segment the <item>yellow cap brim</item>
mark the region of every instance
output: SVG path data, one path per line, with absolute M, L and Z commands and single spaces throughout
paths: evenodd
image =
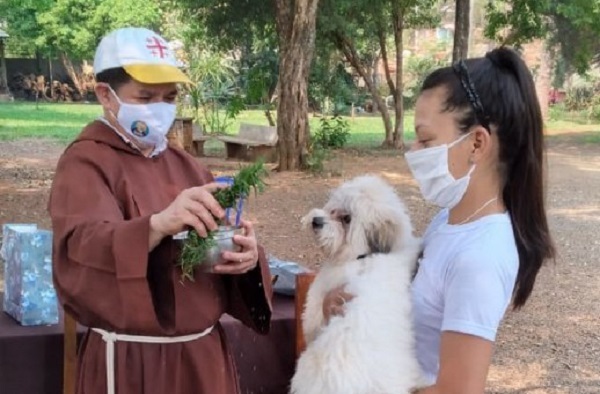
M 123 67 L 127 73 L 134 79 L 139 82 L 149 84 L 176 83 L 180 83 L 193 84 L 191 80 L 177 67 L 163 64 L 135 64 L 133 65 L 127 65 Z

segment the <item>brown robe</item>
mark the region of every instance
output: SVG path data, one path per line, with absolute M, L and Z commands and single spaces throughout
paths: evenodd
M 101 122 L 95 121 L 86 127 L 76 141 L 69 146 L 60 158 L 53 183 L 49 204 L 54 233 L 53 256 L 54 282 L 61 304 L 80 324 L 124 334 L 158 336 L 178 336 L 201 332 L 211 325 L 216 327 L 209 335 L 191 342 L 170 344 L 149 344 L 117 342 L 115 352 L 116 393 L 121 394 L 226 394 L 239 392 L 235 368 L 218 320 L 226 312 L 260 333 L 268 332 L 271 315 L 271 290 L 269 269 L 263 251 L 259 248 L 259 265 L 245 275 L 220 275 L 195 272 L 195 282 L 180 282 L 181 270 L 176 266 L 180 248 L 179 243 L 168 236 L 149 254 L 149 217 L 167 207 L 183 189 L 212 182 L 213 178 L 210 172 L 184 151 L 170 148 L 156 157 L 147 158 L 127 144 L 111 129 Z M 106 394 L 105 343 L 98 333 L 88 332 L 80 349 L 77 394 Z

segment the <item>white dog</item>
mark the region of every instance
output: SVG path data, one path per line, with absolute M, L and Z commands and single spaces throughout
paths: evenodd
M 415 356 L 410 293 L 410 283 L 420 249 L 420 241 L 414 237 L 411 222 L 404 205 L 391 186 L 377 176 L 360 176 L 344 184 L 335 191 L 323 209 L 314 209 L 303 219 L 303 223 L 311 225 L 323 250 L 328 254 L 328 260 L 321 268 L 308 292 L 303 319 L 303 328 L 307 346 L 298 361 L 297 368 L 291 384 L 292 394 L 407 394 L 422 385 L 421 371 Z M 331 290 L 345 284 L 346 291 L 355 296 L 344 305 L 344 314 L 332 317 L 326 325 L 322 310 L 325 295 Z

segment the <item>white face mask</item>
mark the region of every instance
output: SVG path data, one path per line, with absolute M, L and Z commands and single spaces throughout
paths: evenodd
M 464 140 L 471 133 L 467 133 L 451 143 L 406 153 L 405 157 L 412 173 L 419 185 L 423 197 L 428 201 L 441 207 L 451 209 L 458 204 L 463 197 L 467 189 L 471 175 L 475 168 L 473 164 L 467 174 L 463 177 L 459 179 L 455 179 L 450 172 L 448 164 L 448 153 L 450 148 Z
M 122 102 L 111 87 L 109 88 L 119 103 L 120 107 L 116 116 L 117 121 L 126 134 L 134 140 L 142 148 L 154 148 L 154 155 L 163 151 L 167 148 L 167 135 L 176 117 L 176 105 L 163 102 L 147 104 L 133 104 Z

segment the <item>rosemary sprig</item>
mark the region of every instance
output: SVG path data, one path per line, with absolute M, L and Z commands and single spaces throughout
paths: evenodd
M 240 169 L 233 180 L 233 185 L 228 188 L 219 190 L 215 194 L 215 198 L 223 208 L 234 207 L 238 199 L 243 196 L 248 196 L 252 189 L 256 193 L 264 191 L 264 183 L 262 179 L 267 173 L 267 172 L 262 161 L 258 161 L 258 162 Z
M 251 165 L 241 168 L 238 173 L 234 176 L 232 185 L 225 189 L 221 189 L 214 194 L 215 198 L 222 208 L 234 208 L 239 198 L 248 196 L 253 189 L 256 194 L 264 190 L 265 185 L 262 179 L 266 176 L 267 172 L 262 161 L 258 161 Z M 210 249 L 217 244 L 214 238 L 214 232 L 209 232 L 206 238 L 202 237 L 193 229 L 188 232 L 188 237 L 184 241 L 179 264 L 182 270 L 182 280 L 187 279 L 193 282 L 193 273 L 195 268 L 201 265 L 205 260 Z M 224 223 L 217 222 L 220 225 Z

